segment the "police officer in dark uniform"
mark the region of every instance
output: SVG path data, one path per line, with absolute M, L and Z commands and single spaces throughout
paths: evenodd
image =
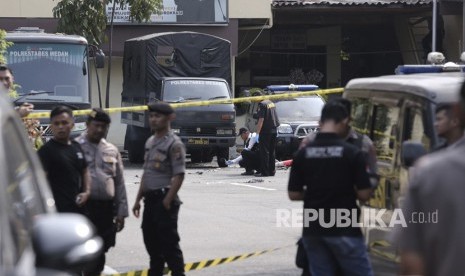
M 144 170 L 140 186 L 133 209 L 134 216 L 139 217 L 140 213 L 140 200 L 144 197 L 144 208 L 142 228 L 145 246 L 150 256 L 150 265 L 149 276 L 161 276 L 166 262 L 171 271 L 171 275 L 178 276 L 184 276 L 184 263 L 183 254 L 179 245 L 180 238 L 177 229 L 178 214 L 181 202 L 177 194 L 184 180 L 185 168 L 185 149 L 181 139 L 170 131 L 170 124 L 175 118 L 174 110 L 169 104 L 162 102 L 148 104 L 149 114 L 149 122 L 154 134 L 147 141 L 145 147 L 145 155 Z
M 275 149 L 277 133 L 277 127 L 279 126 L 279 122 L 278 117 L 276 111 L 275 104 L 269 100 L 265 100 L 259 103 L 259 108 L 257 114 L 258 115 L 257 132 L 259 136 L 260 165 L 261 166 L 260 173 L 256 174 L 256 176 L 274 176 L 275 172 Z
M 340 137 L 345 130 L 349 120 L 348 112 L 344 105 L 338 102 L 328 102 L 322 110 L 320 131 L 314 140 L 296 153 L 291 170 L 288 187 L 288 195 L 291 200 L 304 200 L 304 213 L 317 212 L 319 218 L 312 220 L 305 218 L 302 241 L 309 261 L 309 269 L 312 275 L 337 275 L 338 266 L 343 275 L 373 275 L 364 239 L 360 227 L 354 226 L 361 212 L 356 202 L 369 200 L 372 190 L 366 167 L 366 162 L 361 150 L 345 141 Z M 337 222 L 343 220 L 353 222 L 345 225 L 331 224 L 323 224 L 331 219 Z

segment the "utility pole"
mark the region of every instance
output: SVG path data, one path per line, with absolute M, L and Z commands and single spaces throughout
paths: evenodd
M 437 0 L 433 0 L 433 6 L 432 23 L 432 27 L 431 25 L 432 31 L 432 52 L 436 52 L 436 45 L 437 27 Z
M 462 0 L 463 12 L 462 33 L 462 52 L 465 52 L 465 4 Z

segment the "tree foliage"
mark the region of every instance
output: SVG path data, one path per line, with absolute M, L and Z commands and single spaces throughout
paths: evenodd
M 101 45 L 104 40 L 104 32 L 107 26 L 106 5 L 113 2 L 110 0 L 58 0 L 57 4 L 53 9 L 53 13 L 54 17 L 58 18 L 58 31 L 68 34 L 77 34 L 85 37 L 90 44 Z M 162 0 L 115 0 L 117 8 L 126 5 L 130 5 L 130 20 L 138 22 L 149 22 L 151 14 L 160 12 L 162 8 Z
M 39 149 L 42 146 L 43 142 L 42 138 L 43 130 L 40 125 L 40 121 L 35 119 L 28 119 L 24 118 L 23 121 L 29 138 L 35 149 Z M 7 59 L 5 55 L 7 48 L 11 46 L 14 43 L 6 41 L 5 36 L 6 38 L 6 31 L 0 28 L 0 64 L 7 64 Z M 18 86 L 15 82 L 11 88 L 10 86 L 10 91 L 8 91 L 8 96 L 13 99 L 17 98 L 18 96 L 16 89 Z
M 7 48 L 11 46 L 14 43 L 6 41 L 5 36 L 6 38 L 6 31 L 2 29 L 0 29 L 0 64 L 7 64 L 7 57 L 5 56 Z M 12 87 L 10 87 L 9 95 L 11 98 L 15 98 L 18 96 L 17 91 L 16 92 L 18 85 L 14 83 Z
M 0 64 L 6 64 L 7 62 L 5 55 L 7 49 L 12 43 L 5 40 L 6 35 L 6 31 L 2 29 L 0 29 Z

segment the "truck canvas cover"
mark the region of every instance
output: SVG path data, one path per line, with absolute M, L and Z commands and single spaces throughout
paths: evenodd
M 224 78 L 231 86 L 231 63 L 230 65 L 231 47 L 230 42 L 221 38 L 210 35 L 192 32 L 175 32 L 170 33 L 158 33 L 131 39 L 126 41 L 124 46 L 123 69 L 124 74 L 123 87 L 123 96 L 126 95 L 136 97 L 155 97 L 159 98 L 160 87 L 162 78 L 167 77 L 207 77 Z M 155 95 L 151 94 L 155 91 Z

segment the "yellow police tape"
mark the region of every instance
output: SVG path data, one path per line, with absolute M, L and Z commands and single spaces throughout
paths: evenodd
M 375 130 L 372 132 L 376 135 L 383 137 L 384 138 L 395 139 L 397 138 L 393 135 L 387 134 L 381 131 Z M 363 129 L 352 126 L 353 129 L 362 134 L 368 135 L 369 133 L 370 135 L 370 130 L 365 128 L 366 129 Z
M 195 270 L 199 270 L 204 268 L 216 266 L 233 262 L 261 255 L 275 251 L 285 248 L 286 247 L 277 248 L 245 254 L 223 258 L 220 258 L 208 260 L 204 260 L 199 262 L 189 263 L 185 264 L 185 272 L 187 272 Z M 148 276 L 148 269 L 144 269 L 146 270 L 133 271 L 122 273 L 112 274 L 109 276 Z M 169 269 L 165 267 L 163 274 L 164 276 L 170 273 Z
M 380 247 L 388 248 L 392 246 L 391 245 L 390 243 L 384 240 L 379 240 L 373 242 L 369 244 L 369 251 L 374 255 L 391 262 L 400 263 L 400 258 L 397 254 L 386 251 L 388 250 L 377 249 Z
M 272 252 L 285 248 L 290 246 L 286 246 L 277 248 L 250 253 L 234 256 L 229 257 L 206 260 L 201 261 L 192 263 L 187 263 L 184 268 L 186 272 L 207 268 L 242 260 Z M 369 244 L 369 250 L 372 254 L 381 258 L 388 261 L 393 262 L 399 263 L 400 259 L 398 255 L 378 249 L 378 247 L 382 247 L 386 248 L 391 247 L 390 243 L 384 240 L 377 240 Z M 132 271 L 121 273 L 112 274 L 106 276 L 148 276 L 148 269 L 143 269 L 145 270 Z M 170 273 L 170 271 L 166 266 L 162 275 L 166 275 Z
M 247 102 L 255 102 L 265 100 L 267 99 L 272 100 L 279 99 L 294 98 L 303 96 L 316 95 L 326 95 L 338 93 L 342 93 L 344 88 L 335 88 L 331 89 L 308 91 L 298 92 L 269 95 L 235 98 L 236 99 L 223 99 L 203 101 L 195 101 L 179 103 L 171 103 L 172 108 L 188 107 L 201 106 L 205 106 L 219 104 L 227 104 L 234 103 L 232 104 Z M 136 106 L 116 107 L 103 109 L 109 113 L 122 112 L 126 112 L 143 111 L 147 110 L 146 104 L 141 106 Z M 50 116 L 50 112 L 38 112 L 32 113 L 26 118 L 47 118 Z M 85 110 L 74 110 L 73 113 L 74 116 L 80 116 L 87 115 L 92 111 L 89 109 Z
M 261 251 L 229 257 L 205 260 L 199 262 L 189 263 L 185 264 L 185 272 L 196 270 L 200 270 L 205 268 L 212 267 L 237 261 L 242 260 L 272 252 L 288 247 L 288 246 Z M 386 248 L 391 246 L 388 241 L 383 240 L 379 240 L 373 242 L 369 244 L 369 250 L 372 254 L 381 258 L 388 261 L 393 262 L 399 263 L 400 259 L 398 255 L 378 249 L 378 247 L 384 247 Z M 148 269 L 143 270 L 132 271 L 121 273 L 112 274 L 106 276 L 148 276 Z M 162 275 L 166 275 L 170 273 L 170 271 L 166 266 Z

